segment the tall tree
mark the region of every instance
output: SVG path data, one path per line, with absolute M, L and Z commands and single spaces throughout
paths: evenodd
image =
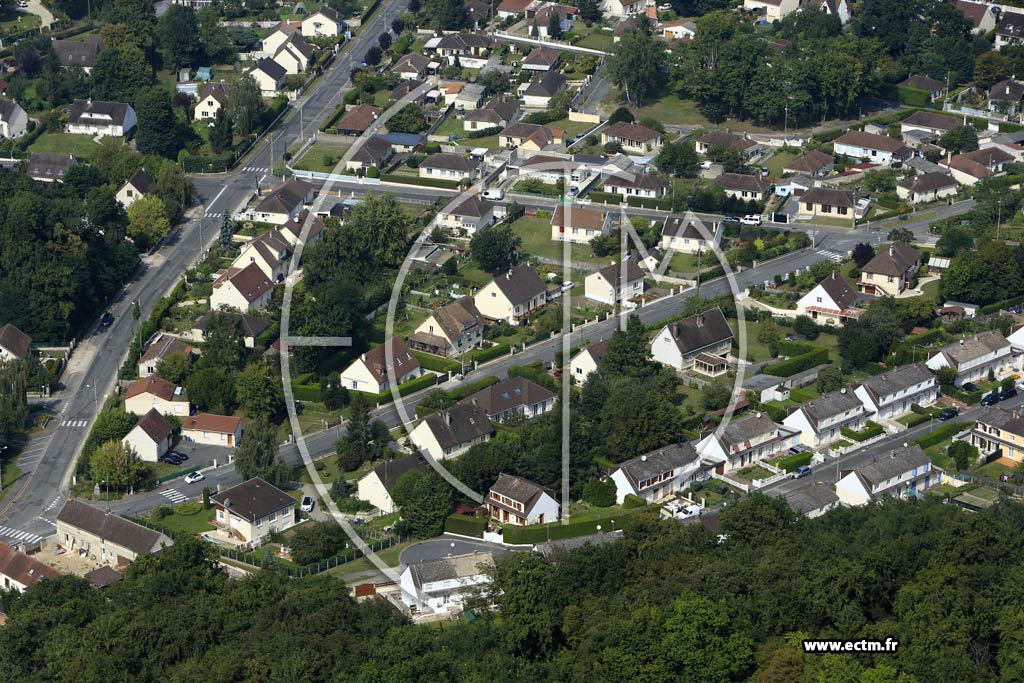
M 601 374 L 608 377 L 623 376 L 641 379 L 653 376 L 660 368 L 659 364 L 652 360 L 644 326 L 637 314 L 632 314 L 627 318 L 626 330 L 616 330 L 613 334 L 604 357 L 602 359 Z
M 208 6 L 200 9 L 197 14 L 199 25 L 199 36 L 204 52 L 209 60 L 216 63 L 228 63 L 234 61 L 237 51 L 234 43 L 227 29 L 219 23 L 219 13 L 217 8 L 213 6 Z
M 90 73 L 91 89 L 94 98 L 111 101 L 126 102 L 133 105 L 138 113 L 137 99 L 153 81 L 153 72 L 152 67 L 142 50 L 132 45 L 119 47 L 106 47 L 100 52 Z
M 0 364 L 0 446 L 6 447 L 11 437 L 25 428 L 25 424 L 28 414 L 28 407 L 26 395 L 26 384 L 27 378 L 26 365 L 25 361 L 11 361 Z
M 443 531 L 445 518 L 450 514 L 452 505 L 452 495 L 450 486 L 437 472 L 430 470 L 415 482 L 412 493 L 402 511 L 402 518 L 400 524 L 402 532 L 420 538 L 427 538 L 438 535 Z
M 211 312 L 205 332 L 205 339 L 200 364 L 206 367 L 222 369 L 231 373 L 241 368 L 246 357 L 246 349 L 240 321 L 237 316 L 216 312 Z
M 509 269 L 518 261 L 522 240 L 508 224 L 502 224 L 477 232 L 470 241 L 470 253 L 484 271 L 491 273 Z
M 189 6 L 172 4 L 159 20 L 158 35 L 161 49 L 165 52 L 170 61 L 176 66 L 183 65 L 191 65 L 202 56 L 202 45 L 198 19 L 195 11 Z
M 428 129 L 429 125 L 426 121 L 424 113 L 421 107 L 414 103 L 410 103 L 397 112 L 388 120 L 387 124 L 389 132 L 408 133 L 418 133 Z
M 231 118 L 227 114 L 225 107 L 220 107 L 217 112 L 214 119 L 214 125 L 210 128 L 209 137 L 211 148 L 215 153 L 221 153 L 230 150 L 233 144 L 233 123 Z
M 665 53 L 658 41 L 638 30 L 631 30 L 623 34 L 615 54 L 608 59 L 608 74 L 614 84 L 622 90 L 627 102 L 635 106 L 641 106 L 657 87 L 659 71 L 664 67 Z
M 449 31 L 457 30 L 465 25 L 467 15 L 464 0 L 425 0 L 423 7 L 424 13 L 432 26 L 440 30 Z
M 667 141 L 660 149 L 655 163 L 659 169 L 665 173 L 676 176 L 694 177 L 698 174 L 700 166 L 700 160 L 697 154 L 693 143 L 687 142 L 672 143 Z
M 562 17 L 558 11 L 552 11 L 550 15 L 549 21 L 547 29 L 548 37 L 554 40 L 558 40 L 562 38 L 563 32 L 561 23 Z
M 240 406 L 250 418 L 267 420 L 283 411 L 283 392 L 280 378 L 276 376 L 271 368 L 267 363 L 261 361 L 248 364 L 237 376 L 235 382 L 236 397 Z
M 251 423 L 245 433 L 245 437 L 235 450 L 234 461 L 236 472 L 245 480 L 255 477 L 259 477 L 273 484 L 278 485 L 287 481 L 291 474 L 290 468 L 277 458 L 278 448 L 277 428 L 262 418 Z
M 138 199 L 130 205 L 128 209 L 129 233 L 141 250 L 147 249 L 168 234 L 170 224 L 166 214 L 165 206 L 160 198 L 150 194 Z
M 228 114 L 231 118 L 238 133 L 242 135 L 248 135 L 257 129 L 266 108 L 259 85 L 251 75 L 245 74 L 232 86 L 231 95 L 227 103 Z
M 168 158 L 175 158 L 179 149 L 183 146 L 182 137 L 177 134 L 178 122 L 173 110 L 170 97 L 164 89 L 158 86 L 142 89 L 135 99 L 135 108 L 138 120 L 136 138 L 137 149 L 144 154 L 153 154 Z
M 132 446 L 123 444 L 119 441 L 108 441 L 97 448 L 90 458 L 90 474 L 94 482 L 100 483 L 106 488 L 117 490 L 129 490 L 140 484 L 145 476 L 147 467 Z

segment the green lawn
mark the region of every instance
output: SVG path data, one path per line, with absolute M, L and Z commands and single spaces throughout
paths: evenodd
M 698 266 L 698 257 L 694 254 L 687 254 L 680 252 L 675 252 L 670 260 L 669 269 L 675 272 L 685 274 L 696 274 Z M 708 260 L 702 256 L 700 265 L 703 268 L 707 266 Z
M 564 243 L 551 240 L 550 216 L 524 216 L 513 223 L 513 231 L 522 238 L 522 247 L 525 252 L 542 257 L 560 260 L 564 258 Z M 590 245 L 576 244 L 571 244 L 571 259 L 575 261 L 582 261 L 601 264 L 606 264 L 610 259 L 595 257 Z
M 466 138 L 458 141 L 459 145 L 470 149 L 477 148 L 497 149 L 501 146 L 498 135 L 490 135 L 478 138 Z
M 852 228 L 851 221 L 849 218 L 837 218 L 829 216 L 824 216 L 819 214 L 806 222 L 822 225 L 843 228 Z
M 756 322 L 756 317 L 749 314 L 744 322 L 746 333 L 746 359 L 751 362 L 760 362 L 772 359 L 767 346 L 758 343 L 758 337 L 762 323 Z M 739 320 L 729 320 L 729 324 L 736 336 L 737 343 L 739 343 L 738 324 Z M 780 335 L 785 333 L 780 331 Z
M 1017 468 L 1004 465 L 997 461 L 978 467 L 976 471 L 991 478 L 997 478 L 1003 474 L 1017 474 L 1020 472 Z
M 457 138 L 462 138 L 466 136 L 466 132 L 464 129 L 464 122 L 455 118 L 454 116 L 451 116 L 435 130 L 434 135 L 443 135 L 449 137 L 453 135 Z
M 595 124 L 587 122 L 570 121 L 567 117 L 566 118 L 546 124 L 549 128 L 565 131 L 568 140 L 579 134 L 593 127 Z
M 693 100 L 679 98 L 675 93 L 666 93 L 659 99 L 646 106 L 631 109 L 636 119 L 640 120 L 649 117 L 667 124 L 706 126 L 713 126 L 701 113 Z M 601 108 L 604 114 L 609 114 L 623 104 L 618 91 L 614 90 L 602 103 Z
M 17 12 L 11 7 L 5 7 L 0 13 L 0 34 L 18 34 L 40 28 L 41 20 L 39 16 L 32 14 Z
M 189 534 L 197 534 L 215 529 L 211 522 L 215 513 L 213 509 L 208 510 L 201 510 L 197 513 L 192 515 L 182 515 L 175 513 L 161 519 L 158 523 L 174 532 Z
M 581 39 L 574 44 L 578 46 L 607 52 L 614 50 L 613 32 L 604 30 L 600 27 L 596 27 L 592 32 L 587 33 L 587 29 L 582 26 L 576 26 L 571 32 L 566 35 L 567 40 L 574 33 L 581 34 L 588 33 Z
M 316 143 L 293 165 L 295 168 L 317 172 L 335 172 L 344 173 L 344 167 L 338 168 L 338 160 L 348 151 L 349 147 L 342 145 L 322 143 Z
M 351 574 L 366 573 L 376 571 L 377 567 L 366 557 L 362 557 L 329 570 L 325 573 L 338 577 Z M 397 567 L 399 564 L 399 556 L 403 550 L 413 544 L 412 541 L 396 545 L 376 553 L 379 558 L 387 565 L 391 567 Z
M 771 178 L 780 178 L 783 174 L 784 166 L 799 156 L 797 152 L 780 151 L 773 155 L 768 161 L 763 164 L 769 168 Z
M 43 133 L 28 148 L 30 152 L 37 152 L 70 154 L 89 159 L 98 147 L 91 136 L 62 133 Z
M 941 280 L 935 280 L 920 287 L 922 294 L 926 301 L 938 301 L 941 282 Z

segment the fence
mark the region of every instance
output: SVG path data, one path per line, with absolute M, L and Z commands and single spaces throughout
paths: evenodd
M 713 478 L 724 482 L 746 493 L 750 493 L 751 486 L 747 484 L 722 474 L 713 471 L 709 474 Z

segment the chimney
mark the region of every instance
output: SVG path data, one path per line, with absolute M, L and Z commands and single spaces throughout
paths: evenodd
M 895 250 L 894 248 L 894 244 L 891 244 L 889 247 L 889 253 L 890 257 L 893 257 L 894 255 Z
M 701 313 L 696 316 L 696 326 L 700 329 L 703 325 L 703 313 Z
M 832 272 L 832 279 L 835 280 L 837 276 L 837 273 L 834 269 Z
M 450 426 L 451 424 L 451 417 L 450 413 L 448 410 L 444 411 L 444 417 L 446 425 Z

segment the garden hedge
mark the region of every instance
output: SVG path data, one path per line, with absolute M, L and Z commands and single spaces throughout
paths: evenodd
M 789 377 L 812 368 L 818 365 L 829 363 L 829 350 L 825 348 L 818 348 L 813 351 L 793 357 L 789 359 L 768 366 L 764 368 L 763 373 L 780 377 Z
M 445 521 L 444 529 L 445 533 L 449 533 L 478 538 L 483 538 L 484 533 L 487 522 L 487 518 L 464 515 L 454 514 L 448 516 Z
M 948 423 L 913 441 L 924 449 L 951 439 L 956 434 L 971 426 L 974 422 L 964 421 L 959 422 Z

